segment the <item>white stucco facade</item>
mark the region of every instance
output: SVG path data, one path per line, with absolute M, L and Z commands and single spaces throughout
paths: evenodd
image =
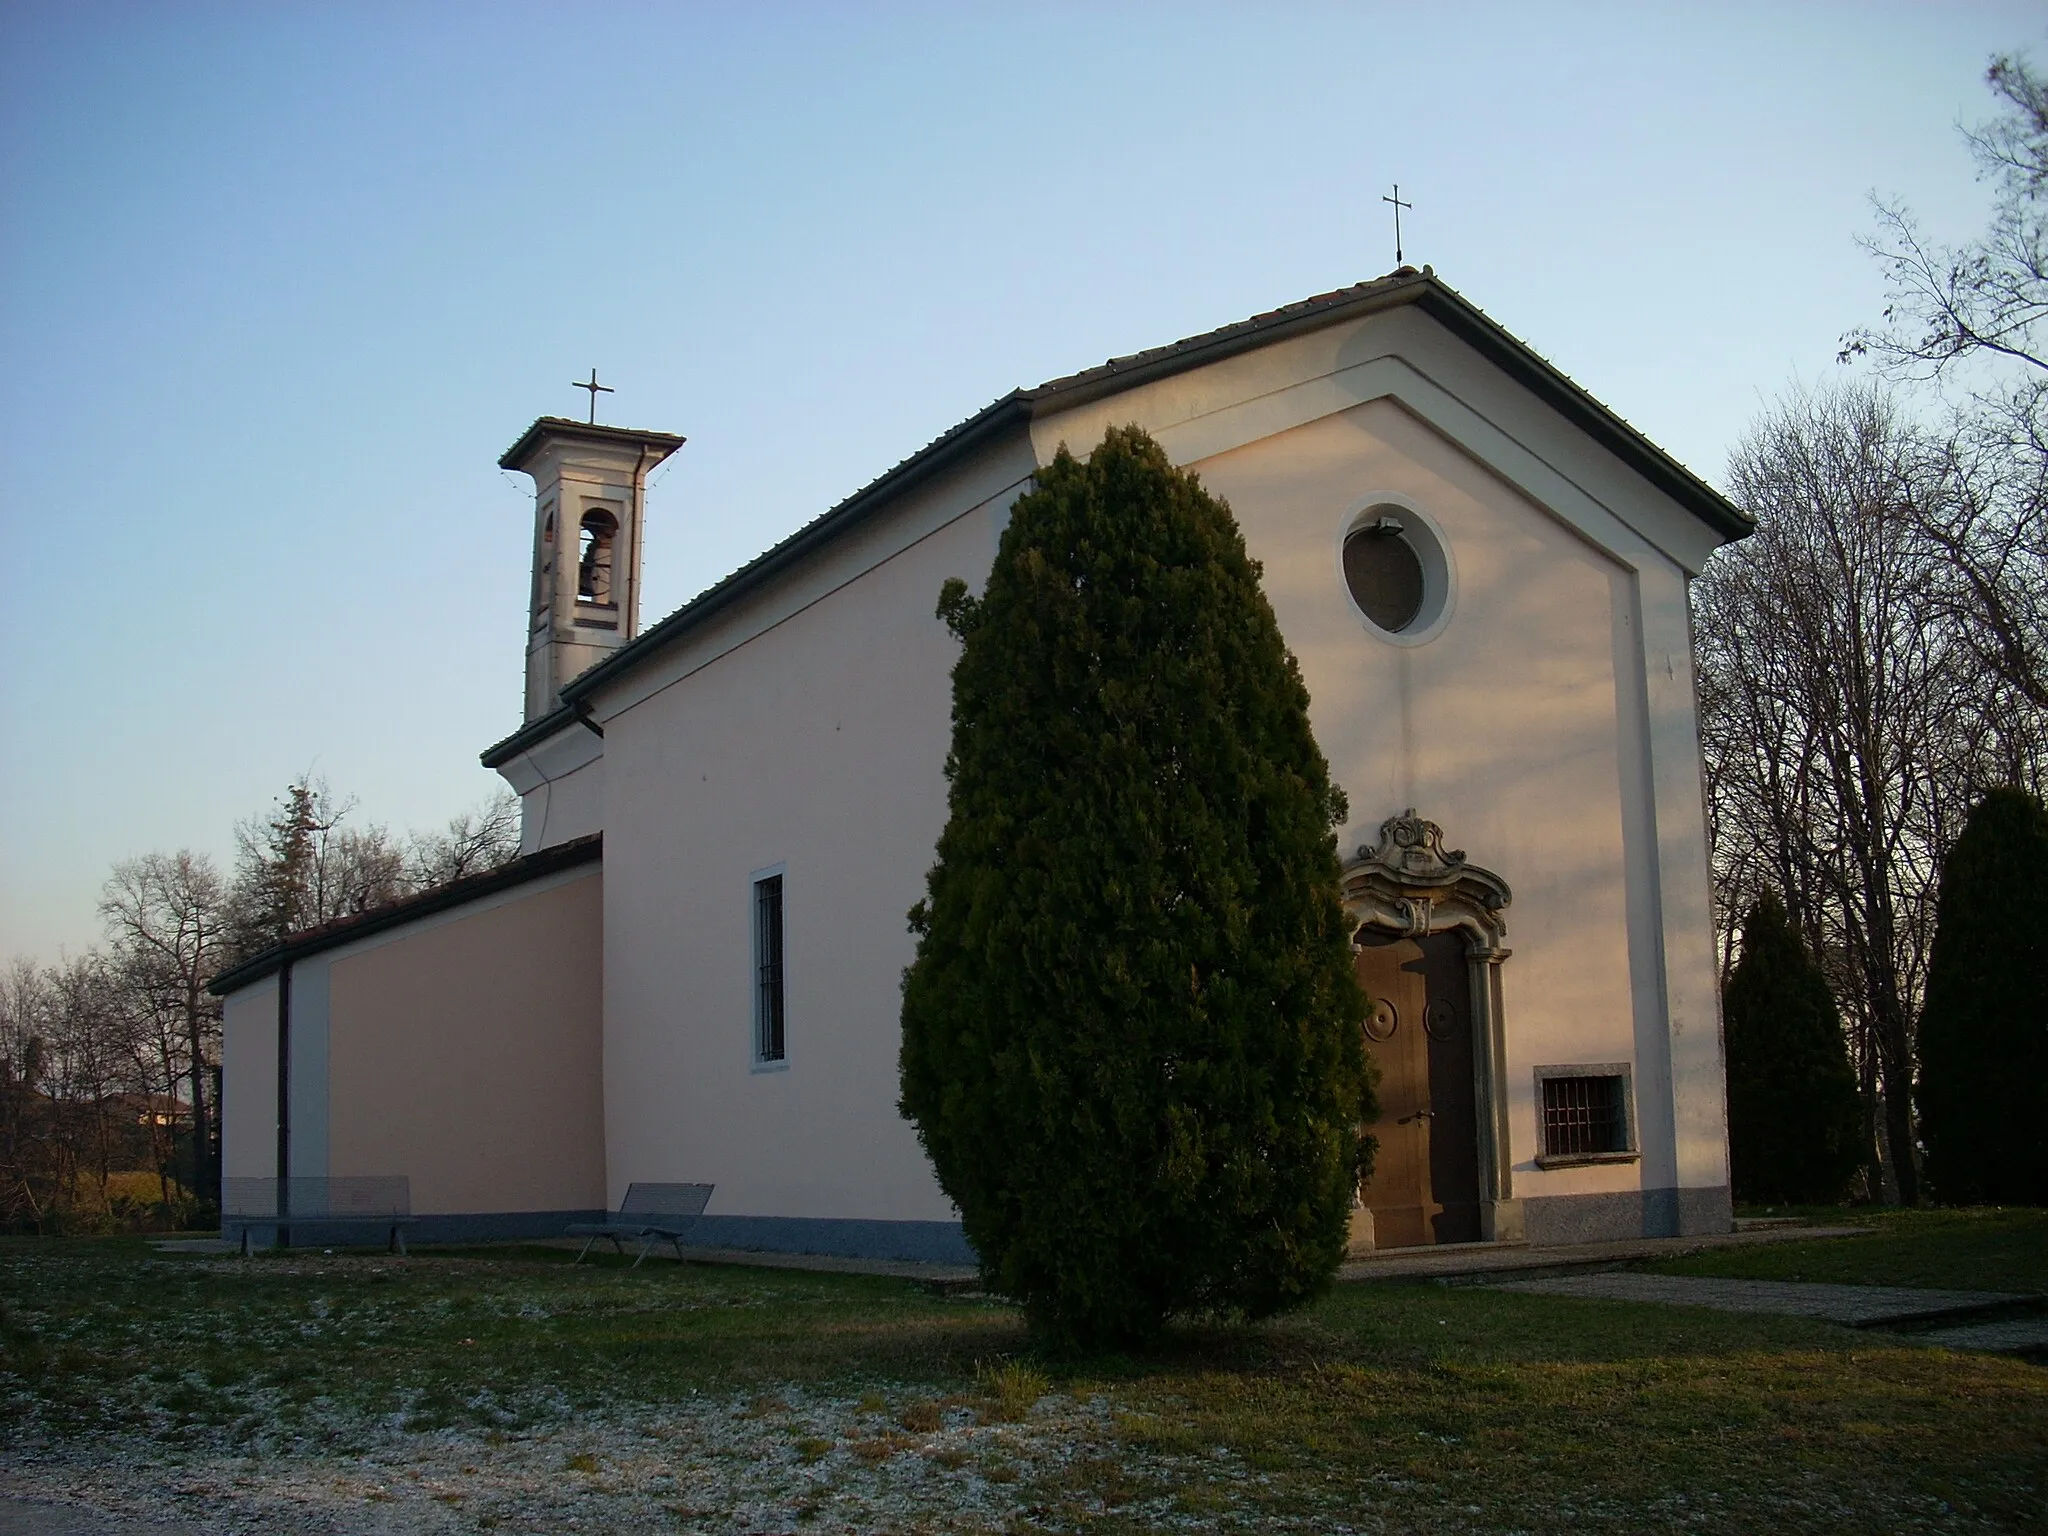
M 1728 1209 L 1724 1096 L 1686 585 L 1740 517 L 1584 397 L 1463 316 L 1462 300 L 1412 272 L 1254 324 L 1004 401 L 564 689 L 561 703 L 485 756 L 524 797 L 524 855 L 602 831 L 601 1169 L 608 1203 L 640 1179 L 715 1183 L 710 1231 L 727 1242 L 911 1255 L 957 1250 L 957 1221 L 897 1104 L 899 978 L 913 951 L 907 923 L 945 817 L 953 642 L 933 612 L 944 579 L 984 580 L 1010 505 L 1063 442 L 1085 454 L 1111 425 L 1139 424 L 1232 506 L 1310 692 L 1313 728 L 1354 815 L 1340 845 L 1348 859 L 1370 854 L 1383 821 L 1413 808 L 1512 891 L 1499 976 L 1498 1047 L 1488 1061 L 1504 1140 L 1489 1234 L 1553 1238 L 1726 1228 Z M 1375 507 L 1424 523 L 1443 554 L 1441 618 L 1393 637 L 1367 623 L 1345 588 L 1341 552 L 1345 532 Z M 1540 1166 L 1539 1070 L 1621 1063 L 1632 1081 L 1631 1158 Z M 782 874 L 787 1053 L 776 1062 L 755 1059 L 753 880 L 767 869 Z M 230 1146 L 250 1144 L 262 1120 L 235 1099 L 264 1072 L 259 976 L 230 1005 Z

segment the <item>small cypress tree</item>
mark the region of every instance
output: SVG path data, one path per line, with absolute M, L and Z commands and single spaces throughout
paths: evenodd
M 1920 1125 L 1929 1183 L 1945 1202 L 2048 1204 L 2048 813 L 2038 798 L 2014 787 L 1991 790 L 1974 809 L 1943 865 L 1924 1007 L 1918 1031 Z
M 904 982 L 901 1098 L 996 1292 L 1021 1300 L 1036 1327 L 1060 1343 L 1142 1342 L 1178 1312 L 1263 1316 L 1312 1297 L 1341 1259 L 1372 1106 L 1333 833 L 1345 810 L 1309 728 L 1306 692 L 1230 511 L 1135 427 L 1111 431 L 1084 464 L 1062 449 L 1015 506 L 982 598 L 949 580 L 939 612 L 964 644 L 954 680 L 949 811 L 925 899 L 910 914 L 919 945 Z
M 1727 984 L 1724 1001 L 1729 1133 L 1733 1191 L 1736 1200 L 1753 1203 L 1827 1203 L 1840 1199 L 1859 1162 L 1860 1104 L 1839 1015 L 1825 979 L 1775 893 L 1766 890 L 1745 918 L 1741 956 Z

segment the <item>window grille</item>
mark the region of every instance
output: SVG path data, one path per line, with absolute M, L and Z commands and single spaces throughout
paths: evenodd
M 1543 1078 L 1543 1138 L 1546 1157 L 1584 1156 L 1628 1151 L 1622 1077 L 1614 1076 L 1550 1076 Z
M 756 1060 L 763 1062 L 779 1062 L 785 1059 L 785 1001 L 783 967 L 783 877 L 777 874 L 755 881 L 756 1029 Z

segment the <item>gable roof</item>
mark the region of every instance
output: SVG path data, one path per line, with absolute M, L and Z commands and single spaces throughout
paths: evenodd
M 837 536 L 888 499 L 933 474 L 990 437 L 1038 418 L 1322 327 L 1407 305 L 1418 307 L 1564 416 L 1678 504 L 1730 540 L 1753 531 L 1754 520 L 1426 268 L 1403 267 L 1383 277 L 1315 296 L 1194 337 L 1140 352 L 1001 397 L 654 625 L 564 686 L 561 706 L 484 751 L 480 761 L 493 769 L 579 718 L 594 691 L 693 630 Z

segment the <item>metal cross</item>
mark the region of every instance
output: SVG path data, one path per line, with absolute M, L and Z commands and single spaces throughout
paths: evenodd
M 589 423 L 595 425 L 595 397 L 598 392 L 616 392 L 609 386 L 598 384 L 596 370 L 593 368 L 589 382 L 572 381 L 573 387 L 584 389 L 590 393 Z
M 1413 209 L 1413 203 L 1400 200 L 1398 182 L 1393 187 L 1393 196 L 1382 196 L 1382 201 L 1393 204 L 1396 239 L 1396 261 L 1397 267 L 1403 264 L 1403 257 L 1400 220 L 1400 211 L 1404 208 Z

